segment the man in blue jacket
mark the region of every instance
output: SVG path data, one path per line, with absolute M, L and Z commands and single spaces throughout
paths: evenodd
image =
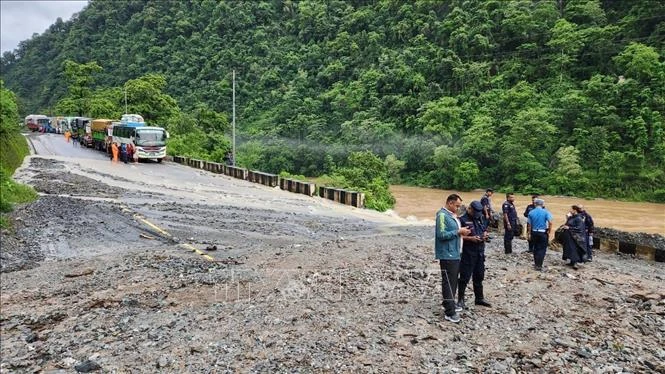
M 446 320 L 456 323 L 460 320 L 458 313 L 456 312 L 461 310 L 456 307 L 455 296 L 457 288 L 462 242 L 461 236 L 469 235 L 471 231 L 467 227 L 462 227 L 457 216 L 457 211 L 461 207 L 462 201 L 461 197 L 456 194 L 452 194 L 447 197 L 445 206 L 438 211 L 436 215 L 435 238 L 435 257 L 439 260 L 442 279 L 442 286 L 443 306 Z

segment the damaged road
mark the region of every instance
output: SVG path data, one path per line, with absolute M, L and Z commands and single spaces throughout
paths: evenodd
M 433 222 L 410 222 L 384 214 L 357 209 L 172 164 L 113 165 L 106 160 L 32 156 L 15 177 L 34 186 L 43 196 L 33 204 L 17 207 L 15 233 L 3 232 L 0 328 L 2 336 L 0 372 L 142 371 L 197 372 L 351 371 L 382 372 L 658 372 L 665 371 L 665 271 L 662 264 L 600 252 L 577 272 L 565 266 L 558 252 L 548 251 L 545 272 L 533 272 L 525 241 L 515 240 L 515 255 L 504 255 L 498 239 L 488 244 L 485 292 L 494 308 L 473 307 L 463 312 L 461 324 L 445 322 L 441 313 L 439 264 L 433 261 Z

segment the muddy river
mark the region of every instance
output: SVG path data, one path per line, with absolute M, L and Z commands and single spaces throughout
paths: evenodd
M 612 228 L 624 231 L 654 233 L 665 235 L 665 204 L 629 202 L 599 199 L 587 200 L 579 198 L 542 195 L 546 203 L 546 208 L 553 213 L 555 227 L 565 222 L 565 214 L 569 211 L 571 204 L 582 204 L 592 216 L 596 226 Z M 397 202 L 394 210 L 402 217 L 414 216 L 420 219 L 433 219 L 436 211 L 443 206 L 445 198 L 452 193 L 458 193 L 467 203 L 473 200 L 479 200 L 485 191 L 460 192 L 448 190 L 432 189 L 397 185 L 391 187 L 391 191 L 395 197 Z M 531 195 L 516 195 L 515 204 L 520 217 L 531 200 Z M 492 205 L 495 211 L 500 211 L 501 205 L 505 199 L 505 194 L 497 192 L 492 199 Z

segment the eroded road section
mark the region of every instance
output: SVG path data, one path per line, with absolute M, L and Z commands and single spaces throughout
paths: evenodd
M 15 209 L 16 234 L 3 233 L 0 307 L 0 372 L 265 372 L 614 372 L 665 372 L 665 348 L 665 271 L 662 264 L 601 253 L 577 272 L 565 266 L 558 251 L 547 254 L 545 272 L 535 272 L 524 241 L 514 241 L 514 255 L 503 255 L 500 240 L 494 239 L 486 249 L 485 295 L 494 308 L 477 307 L 469 297 L 460 324 L 448 323 L 442 317 L 439 266 L 433 259 L 433 227 L 283 191 L 169 163 L 114 164 L 94 150 L 76 150 L 56 135 L 34 135 L 33 144 L 46 153 L 28 159 L 16 175 L 43 194 L 37 203 Z M 181 246 L 185 243 L 212 257 L 213 261 Z

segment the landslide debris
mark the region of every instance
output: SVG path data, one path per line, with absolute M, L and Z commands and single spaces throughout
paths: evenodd
M 34 249 L 33 265 L 1 273 L 0 370 L 4 372 L 94 371 L 101 372 L 157 371 L 174 372 L 490 372 L 665 372 L 665 270 L 662 264 L 601 252 L 577 271 L 564 265 L 560 252 L 548 251 L 543 272 L 535 272 L 524 240 L 514 240 L 514 255 L 504 255 L 500 237 L 487 244 L 485 294 L 494 307 L 490 309 L 474 306 L 470 289 L 460 324 L 447 323 L 442 317 L 439 266 L 433 259 L 433 227 L 388 223 L 357 218 L 351 214 L 325 215 L 315 212 L 304 213 L 196 202 L 181 197 L 152 195 L 125 190 L 116 201 L 86 200 L 81 197 L 43 196 L 37 203 L 17 208 L 16 217 L 29 224 L 16 228 L 17 247 Z M 142 237 L 143 229 L 123 207 L 143 215 L 213 260 L 173 242 Z M 238 183 L 226 188 L 242 197 L 248 190 Z

